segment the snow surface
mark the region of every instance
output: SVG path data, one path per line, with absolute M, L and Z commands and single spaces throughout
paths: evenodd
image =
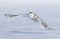
M 41 2 L 37 2 L 40 0 L 35 1 L 37 0 L 34 1 L 36 2 L 33 1 L 32 3 L 32 0 L 30 2 L 26 0 L 24 3 L 24 0 L 21 1 L 23 2 L 20 1 L 19 3 L 19 0 L 9 0 L 3 1 L 5 0 L 0 0 L 0 39 L 60 39 L 60 6 L 58 0 L 56 4 L 55 2 L 51 0 L 50 2 L 49 0 L 47 3 L 47 0 L 46 1 L 45 3 L 44 0 L 40 3 Z M 56 30 L 49 30 L 42 28 L 42 26 L 40 24 L 33 21 L 26 17 L 19 16 L 11 18 L 9 17 L 4 16 L 5 12 L 7 14 L 19 14 L 23 13 L 24 14 L 29 12 L 30 11 L 31 11 L 35 13 L 42 19 L 51 27 L 55 29 Z M 52 3 L 52 5 L 51 3 L 50 5 L 51 1 L 53 2 Z M 48 4 L 48 2 L 49 2 L 49 3 Z

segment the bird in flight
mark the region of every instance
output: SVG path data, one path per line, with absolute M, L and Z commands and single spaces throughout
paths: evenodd
M 19 14 L 15 15 L 9 14 L 3 14 L 6 16 L 11 17 L 15 17 L 21 15 L 25 17 L 25 16 L 29 18 L 35 22 L 37 22 L 41 24 L 42 24 L 42 25 L 44 28 L 54 30 L 54 29 L 49 27 L 46 22 L 43 21 L 40 17 L 35 14 L 31 12 L 27 13 L 29 14 Z

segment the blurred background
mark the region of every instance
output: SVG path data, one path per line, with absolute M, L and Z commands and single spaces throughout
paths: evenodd
M 60 39 L 60 0 L 0 0 L 0 39 Z M 51 27 L 55 29 L 56 30 L 51 30 L 43 29 L 41 25 L 41 24 L 34 22 L 28 18 L 27 17 L 23 17 L 19 16 L 11 18 L 3 16 L 5 15 L 3 14 L 23 14 L 21 13 L 25 14 L 29 12 L 30 12 L 30 11 L 36 14 L 42 19 Z

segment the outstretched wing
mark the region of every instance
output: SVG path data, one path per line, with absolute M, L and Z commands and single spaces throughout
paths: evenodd
M 49 27 L 47 23 L 42 20 L 42 19 L 37 16 L 35 17 L 37 18 L 39 23 L 43 25 L 43 27 L 47 29 L 54 30 L 54 29 Z
M 9 14 L 3 14 L 8 17 L 13 17 L 20 16 L 20 15 L 24 17 L 27 17 L 29 15 L 27 14 L 19 14 L 15 15 Z
M 7 14 L 3 14 L 8 17 L 14 17 L 19 15 L 17 15 Z

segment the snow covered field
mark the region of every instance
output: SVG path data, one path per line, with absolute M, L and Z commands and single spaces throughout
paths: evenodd
M 46 0 L 32 0 L 34 1 L 30 0 L 29 1 L 27 0 L 0 0 L 0 39 L 60 39 L 60 6 L 59 2 L 60 2 L 59 0 L 48 0 L 50 1 Z M 4 16 L 5 12 L 7 14 L 19 14 L 23 13 L 24 14 L 30 12 L 31 11 L 35 13 L 41 18 L 51 27 L 55 29 L 56 30 L 49 30 L 42 28 L 42 26 L 40 24 L 33 21 L 26 17 L 19 16 L 11 18 L 9 17 Z

